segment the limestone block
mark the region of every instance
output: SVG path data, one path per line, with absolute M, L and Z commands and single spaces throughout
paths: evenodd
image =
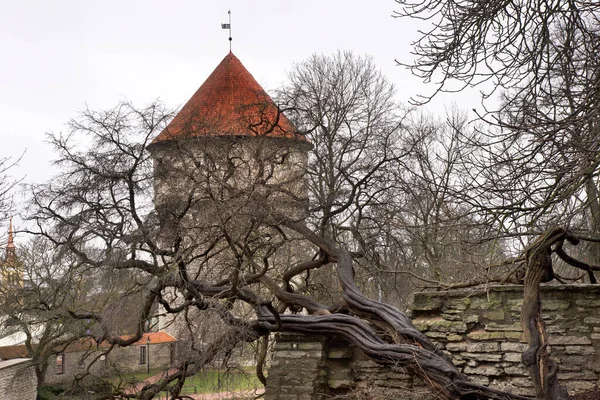
M 506 367 L 505 366 L 504 371 L 507 375 L 516 376 L 529 376 L 529 374 L 525 368 L 523 367 L 514 366 L 510 367 Z
M 486 386 L 489 385 L 490 380 L 491 379 L 486 376 L 482 376 L 478 375 L 479 376 L 475 376 L 469 377 L 472 382 L 477 384 Z
M 432 344 L 438 348 L 443 350 L 444 348 L 445 350 L 445 343 L 439 341 L 433 340 L 431 340 Z
M 309 382 L 313 382 L 315 377 L 314 374 L 308 373 L 305 371 L 294 371 L 294 374 L 288 374 L 279 382 L 283 382 L 289 386 L 302 386 Z
M 535 390 L 531 387 L 524 387 L 512 384 L 512 376 L 509 381 L 503 381 L 498 379 L 494 379 L 489 386 L 497 389 L 524 396 L 529 396 L 535 399 Z
M 323 344 L 319 342 L 307 342 L 305 343 L 298 343 L 297 345 L 297 349 L 302 350 L 322 350 L 323 346 Z
M 448 309 L 452 309 L 460 311 L 463 311 L 467 309 L 468 304 L 470 304 L 470 302 L 468 298 L 466 299 L 462 299 L 450 301 L 447 304 Z
M 592 380 L 596 381 L 598 378 L 594 372 L 587 370 L 581 370 L 583 371 L 573 372 L 561 372 L 558 374 L 559 380 Z
M 292 343 L 290 342 L 284 342 L 276 341 L 274 346 L 274 350 L 276 351 L 281 350 L 291 350 L 292 348 Z
M 562 382 L 568 389 L 569 393 L 576 394 L 574 393 L 579 393 L 589 391 L 595 388 L 596 386 L 596 382 L 594 381 L 570 381 L 566 382 Z
M 595 350 L 593 347 L 589 346 L 565 346 L 565 351 L 567 354 L 586 355 L 590 355 L 595 354 Z
M 587 345 L 591 344 L 591 340 L 587 337 L 583 336 L 558 336 L 550 336 L 549 339 L 550 344 L 555 345 Z
M 504 311 L 498 310 L 494 311 L 487 311 L 482 313 L 482 317 L 485 319 L 492 320 L 496 320 L 496 321 L 505 319 L 505 315 Z
M 447 336 L 447 334 L 443 332 L 429 331 L 424 333 L 426 334 L 425 335 L 430 338 L 439 339 L 445 339 Z
M 465 342 L 454 342 L 450 343 L 447 343 L 445 348 L 449 351 L 453 352 L 457 352 L 466 351 L 467 349 L 467 343 Z
M 450 307 L 446 306 L 446 308 L 443 312 L 442 315 L 460 315 L 464 314 L 464 310 L 460 310 Z
M 278 399 L 311 399 L 314 391 L 314 388 L 310 385 L 299 386 L 295 385 L 296 386 L 281 385 L 279 388 L 279 393 Z
M 521 299 L 517 299 L 515 300 L 507 300 L 506 303 L 510 311 L 515 311 L 520 312 L 523 304 L 523 300 Z
M 429 327 L 428 320 L 420 318 L 415 318 L 417 319 L 413 319 L 412 322 L 416 329 L 422 332 L 424 332 L 428 331 Z
M 443 318 L 439 317 L 432 318 L 417 318 L 412 321 L 416 328 L 423 332 L 430 330 L 441 332 L 455 332 L 463 333 L 467 331 L 467 327 L 465 323 L 461 321 L 449 321 Z
M 458 367 L 460 367 L 466 364 L 466 361 L 463 359 L 459 357 L 453 357 L 452 360 L 453 364 Z
M 547 311 L 552 311 L 565 310 L 569 308 L 570 304 L 570 302 L 565 300 L 543 300 L 542 303 L 542 312 Z
M 337 364 L 335 367 L 330 368 L 330 378 L 344 379 L 349 378 L 352 374 L 352 370 L 349 366 Z
M 284 351 L 278 351 L 275 356 L 277 358 L 298 359 L 305 358 L 321 358 L 323 352 L 319 351 L 310 351 L 290 350 L 286 350 Z
M 465 323 L 461 321 L 456 321 L 439 320 L 433 321 L 430 325 L 430 329 L 435 330 L 442 332 L 454 332 L 463 333 L 467 331 L 467 327 Z
M 453 334 L 449 334 L 446 339 L 448 340 L 446 341 L 453 342 L 461 341 L 463 340 L 463 336 L 461 335 Z
M 598 317 L 585 317 L 584 319 L 584 323 L 594 325 L 600 325 L 600 318 Z
M 479 365 L 481 366 L 473 367 L 468 366 L 464 368 L 464 373 L 471 375 L 498 376 L 502 374 L 502 370 L 501 369 L 494 366 L 493 366 Z
M 507 362 L 503 361 L 505 362 L 498 362 L 493 365 L 499 368 L 513 367 L 516 364 L 511 362 Z
M 521 332 L 499 331 L 497 332 L 488 332 L 481 330 L 477 331 L 474 331 L 467 334 L 467 337 L 474 340 L 483 340 L 487 341 L 492 340 L 524 340 L 524 334 Z
M 589 326 L 583 325 L 575 327 L 571 328 L 570 327 L 570 331 L 583 333 L 587 333 L 591 332 L 591 327 Z
M 511 380 L 511 384 L 518 387 L 534 387 L 530 378 L 512 378 Z
M 322 350 L 316 350 L 312 351 L 306 351 L 306 356 L 309 358 L 311 358 L 319 360 L 323 358 L 323 354 L 324 355 Z
M 505 342 L 500 344 L 500 350 L 504 352 L 517 352 L 521 353 L 527 349 L 528 345 L 524 343 L 510 342 Z
M 479 362 L 475 360 L 467 360 L 466 363 L 468 367 L 466 368 L 471 367 L 477 367 L 479 364 Z M 465 372 L 466 374 L 466 371 Z
M 497 299 L 489 299 L 489 300 L 485 297 L 481 298 L 476 298 L 472 300 L 470 307 L 471 309 L 488 310 L 500 309 L 502 305 L 502 301 Z
M 442 308 L 443 302 L 443 298 L 435 295 L 430 294 L 416 293 L 414 297 L 414 301 L 411 308 L 416 311 L 425 311 L 438 310 Z
M 341 348 L 338 348 L 334 349 L 330 349 L 327 354 L 328 359 L 348 359 L 353 357 L 353 351 L 351 348 L 347 348 L 343 349 Z
M 464 318 L 464 322 L 468 324 L 478 323 L 480 320 L 480 315 L 476 314 L 472 314 L 465 317 Z
M 360 370 L 367 369 L 377 369 L 381 368 L 380 365 L 370 360 L 361 360 L 353 363 L 356 370 L 357 369 L 362 369 Z
M 521 332 L 522 330 L 520 323 L 506 324 L 502 324 L 491 322 L 493 323 L 488 323 L 484 325 L 484 330 L 489 331 L 510 331 Z
M 560 360 L 556 360 L 560 365 L 560 373 L 570 371 L 580 371 L 585 368 L 589 366 L 590 356 L 574 355 L 561 355 Z
M 465 359 L 480 361 L 498 362 L 502 361 L 502 355 L 500 354 L 484 353 L 474 353 L 464 352 L 459 355 Z
M 600 300 L 596 299 L 589 299 L 585 300 L 576 300 L 575 303 L 576 305 L 584 307 L 587 309 L 593 307 L 600 307 Z
M 522 353 L 504 353 L 503 358 L 504 356 L 504 361 L 511 362 L 521 363 L 521 359 Z
M 453 313 L 444 313 L 440 315 L 445 319 L 451 321 L 459 321 L 462 319 L 461 316 Z
M 499 349 L 499 344 L 495 342 L 475 342 L 471 343 L 466 343 L 466 351 L 472 353 L 484 353 L 497 352 Z
M 566 331 L 567 330 L 559 326 L 547 326 L 546 330 L 548 334 L 554 334 L 565 333 Z M 571 330 L 573 330 L 572 328 Z

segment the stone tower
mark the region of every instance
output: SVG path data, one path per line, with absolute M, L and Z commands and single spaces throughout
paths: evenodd
M 243 206 L 251 193 L 262 196 L 264 203 L 274 212 L 300 218 L 304 216 L 307 200 L 304 176 L 310 143 L 296 129 L 235 55 L 230 52 L 222 61 L 167 126 L 148 147 L 154 162 L 155 205 L 161 228 L 175 229 L 183 236 L 198 238 L 198 235 L 208 235 L 213 221 L 213 228 L 218 229 L 217 216 L 236 211 L 240 215 L 257 210 L 246 210 Z
M 251 242 L 258 251 L 253 257 L 260 257 L 261 243 L 270 240 L 257 222 L 261 214 L 282 215 L 299 219 L 304 218 L 307 202 L 305 175 L 308 151 L 311 146 L 307 139 L 298 133 L 292 124 L 234 54 L 230 52 L 222 61 L 161 133 L 148 146 L 154 165 L 155 206 L 163 245 L 180 250 L 179 256 L 186 264 L 185 271 L 197 279 L 202 276 L 216 282 L 242 267 L 228 247 L 231 242 Z M 158 324 L 181 340 L 193 340 L 182 327 L 186 324 L 174 315 Z M 203 331 L 213 325 L 207 316 L 197 328 L 197 337 L 216 335 L 220 332 Z M 171 271 L 176 274 L 182 273 L 179 266 L 172 265 Z

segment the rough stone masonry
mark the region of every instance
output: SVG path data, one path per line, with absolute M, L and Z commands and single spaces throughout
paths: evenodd
M 0 361 L 0 399 L 5 400 L 35 400 L 37 393 L 37 378 L 35 373 L 34 366 L 30 359 L 16 359 Z
M 491 286 L 486 289 L 420 292 L 416 294 L 410 312 L 414 325 L 451 356 L 455 364 L 475 382 L 524 395 L 533 395 L 533 389 L 530 378 L 521 363 L 521 352 L 527 348 L 519 322 L 523 287 L 518 285 Z M 315 400 L 336 396 L 362 398 L 388 398 L 381 395 L 415 399 L 436 398 L 422 381 L 402 372 L 393 371 L 369 361 L 356 349 L 343 342 L 330 338 L 293 335 L 280 335 L 277 341 L 273 364 L 269 372 L 266 400 Z M 586 391 L 600 385 L 600 286 L 595 285 L 542 286 L 542 312 L 546 323 L 551 345 L 550 354 L 560 366 L 559 380 L 573 393 Z

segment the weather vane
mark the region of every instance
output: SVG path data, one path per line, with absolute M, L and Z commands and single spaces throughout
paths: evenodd
M 231 27 L 231 10 L 228 11 L 229 18 L 229 22 L 227 23 L 222 23 L 221 25 L 222 29 L 228 29 L 229 31 L 229 35 L 230 53 L 231 51 L 231 44 L 232 40 Z

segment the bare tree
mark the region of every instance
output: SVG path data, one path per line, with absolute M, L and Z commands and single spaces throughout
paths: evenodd
M 66 312 L 75 319 L 91 320 L 95 339 L 116 346 L 126 346 L 138 340 L 154 304 L 159 303 L 166 313 L 188 319 L 207 312 L 220 319 L 221 333 L 200 349 L 192 347 L 165 377 L 134 395 L 115 388 L 121 397 L 150 399 L 160 391 L 167 391 L 176 399 L 186 377 L 194 374 L 220 354 L 231 351 L 239 343 L 258 340 L 273 332 L 337 335 L 354 344 L 373 360 L 394 368 L 401 366 L 426 379 L 440 395 L 450 398 L 522 398 L 471 383 L 396 307 L 365 297 L 355 282 L 355 258 L 362 256 L 347 251 L 317 229 L 306 225 L 294 205 L 302 199 L 294 189 L 300 186 L 282 179 L 278 169 L 283 159 L 298 160 L 278 138 L 214 138 L 191 136 L 160 146 L 175 146 L 167 153 L 164 147 L 151 147 L 157 163 L 154 173 L 146 146 L 155 135 L 164 130 L 169 114 L 156 104 L 143 109 L 123 104 L 106 112 L 87 111 L 72 122 L 68 138 L 54 137 L 62 173 L 51 183 L 34 189 L 32 218 L 40 229 L 36 231 L 73 256 L 81 267 L 96 273 L 127 270 L 133 275 L 130 281 L 140 295 L 136 312 L 129 315 L 134 322 L 132 337 L 124 339 L 108 329 L 103 310 L 66 308 Z M 289 279 L 304 270 L 331 267 L 340 290 L 334 301 L 326 303 L 289 289 Z M 152 206 L 155 173 L 162 179 L 179 179 L 175 191 L 162 191 L 160 183 L 156 188 L 157 211 Z M 305 308 L 310 315 L 283 312 Z M 189 330 L 197 329 L 197 324 L 190 323 Z
M 89 335 L 89 321 L 76 318 L 69 314 L 68 310 L 76 310 L 79 314 L 87 310 L 102 310 L 104 306 L 98 291 L 94 294 L 93 289 L 98 283 L 90 275 L 88 270 L 78 268 L 78 261 L 67 253 L 57 251 L 49 241 L 38 238 L 26 244 L 20 245 L 11 262 L 17 264 L 18 278 L 0 285 L 0 314 L 3 318 L 3 334 L 23 338 L 24 356 L 32 358 L 37 376 L 38 387 L 44 386 L 46 373 L 53 357 L 63 351 L 65 347 L 83 336 Z
M 390 166 L 406 155 L 403 138 L 408 134 L 402 123 L 407 113 L 395 99 L 396 89 L 377 68 L 371 58 L 357 56 L 350 52 L 339 52 L 331 56 L 314 55 L 307 60 L 294 66 L 289 75 L 289 82 L 279 95 L 280 101 L 297 128 L 307 136 L 312 146 L 306 173 L 310 198 L 310 217 L 322 235 L 337 238 L 360 225 L 362 211 L 378 205 L 379 198 L 389 185 Z
M 475 223 L 475 207 L 462 200 L 462 182 L 469 145 L 460 139 L 462 130 L 468 128 L 464 117 L 454 110 L 446 121 L 405 108 L 395 100 L 396 88 L 378 71 L 371 58 L 357 56 L 350 52 L 339 52 L 331 56 L 315 55 L 293 67 L 289 75 L 289 82 L 280 93 L 278 99 L 294 123 L 311 142 L 306 172 L 310 205 L 307 222 L 323 235 L 334 239 L 358 255 L 355 265 L 355 280 L 374 296 L 406 305 L 415 286 L 443 282 L 450 277 L 460 282 L 482 276 L 502 248 L 498 241 L 483 244 L 490 235 L 483 231 L 494 225 Z M 330 277 L 322 271 L 306 271 L 301 289 L 327 297 Z M 420 283 L 404 285 L 416 280 Z
M 597 133 L 598 105 L 597 53 L 599 43 L 598 4 L 583 1 L 538 3 L 534 2 L 498 1 L 475 3 L 460 0 L 415 2 L 397 1 L 400 7 L 396 15 L 430 19 L 429 30 L 414 45 L 414 62 L 403 63 L 419 77 L 440 82 L 433 92 L 460 90 L 467 86 L 477 85 L 482 89 L 484 110 L 481 116 L 486 123 L 474 134 L 465 135 L 464 140 L 474 146 L 473 156 L 467 161 L 473 186 L 464 199 L 489 212 L 499 229 L 514 234 L 518 232 L 538 234 L 553 224 L 565 224 L 595 234 L 598 206 L 598 137 Z M 590 262 L 596 262 L 598 250 L 592 245 Z M 430 95 L 416 100 L 426 102 Z M 588 223 L 581 223 L 583 214 Z
M 483 92 L 484 112 L 479 115 L 485 123 L 482 128 L 462 136 L 462 140 L 472 147 L 471 157 L 465 159 L 466 184 L 461 190 L 463 201 L 482 211 L 481 215 L 497 228 L 501 235 L 542 235 L 530 244 L 522 260 L 526 262 L 525 289 L 522 324 L 531 347 L 522 360 L 530 370 L 539 398 L 565 398 L 566 394 L 558 387 L 556 379 L 557 369 L 545 353 L 546 335 L 539 308 L 539 283 L 555 277 L 551 255 L 554 250 L 565 263 L 584 267 L 591 282 L 597 282 L 589 263 L 597 263 L 598 255 L 597 243 L 588 244 L 588 263 L 575 262 L 562 253 L 562 241 L 571 234 L 553 227 L 560 225 L 570 226 L 584 235 L 597 236 L 598 194 L 598 79 L 597 56 L 600 32 L 598 22 L 600 7 L 597 3 L 585 1 L 561 1 L 539 2 L 497 1 L 475 2 L 459 0 L 433 1 L 398 0 L 399 8 L 397 15 L 423 19 L 429 26 L 414 44 L 414 62 L 402 63 L 424 80 L 438 82 L 432 95 L 419 98 L 416 102 L 426 102 L 437 92 L 461 90 L 468 86 L 479 86 Z M 493 97 L 494 93 L 502 96 L 499 102 Z
M 309 199 L 309 209 L 307 222 L 323 236 L 344 244 L 347 248 L 362 256 L 356 267 L 357 280 L 367 285 L 367 280 L 380 279 L 373 267 L 378 250 L 375 246 L 380 229 L 372 219 L 379 209 L 387 207 L 390 193 L 395 184 L 394 171 L 411 150 L 409 142 L 405 140 L 408 135 L 404 122 L 409 112 L 395 100 L 396 90 L 393 84 L 379 71 L 371 58 L 358 56 L 350 52 L 338 52 L 330 56 L 315 55 L 293 67 L 289 74 L 289 81 L 279 94 L 278 101 L 299 130 L 304 133 L 312 145 L 305 173 Z M 329 275 L 316 270 L 312 275 L 308 271 L 304 283 L 305 289 L 325 297 L 331 291 Z
M 372 219 L 384 229 L 377 233 L 379 240 L 385 240 L 386 244 L 378 249 L 378 253 L 386 259 L 382 264 L 383 282 L 392 283 L 395 288 L 402 288 L 404 295 L 412 293 L 411 287 L 444 286 L 448 288 L 468 282 L 492 282 L 500 279 L 496 271 L 490 271 L 489 267 L 506 258 L 504 243 L 496 237 L 493 224 L 489 224 L 481 215 L 480 211 L 470 203 L 463 201 L 465 162 L 470 150 L 461 139 L 464 130 L 469 129 L 465 115 L 451 109 L 445 120 L 420 112 L 413 112 L 407 117 L 406 125 L 411 133 L 408 139 L 411 150 L 401 161 L 394 166 L 393 184 L 386 200 Z

